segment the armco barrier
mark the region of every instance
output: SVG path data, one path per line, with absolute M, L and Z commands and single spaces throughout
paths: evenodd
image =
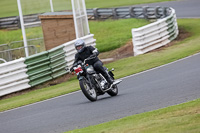
M 24 58 L 20 58 L 20 59 L 9 62 L 2 64 L 0 64 L 0 96 L 6 95 L 11 93 L 25 89 L 30 88 L 30 85 L 27 83 L 31 80 L 28 79 L 28 75 L 26 73 L 27 71 L 26 64 L 24 64 L 25 59 Z
M 50 63 L 49 67 L 50 66 L 52 72 L 51 74 L 52 78 L 55 78 L 63 75 L 69 72 L 70 71 L 66 71 L 66 69 L 67 65 L 66 67 L 67 61 L 65 59 L 65 51 L 63 50 L 64 46 L 62 45 L 60 46 L 59 46 L 48 51 L 49 53 Z
M 135 56 L 141 54 L 143 54 L 150 51 L 165 45 L 177 37 L 178 33 L 178 28 L 176 18 L 175 10 L 171 8 L 171 14 L 167 17 L 159 20 L 155 22 L 150 24 L 136 29 L 132 29 L 132 35 L 133 39 L 132 39 L 134 47 L 134 54 Z
M 27 73 L 29 76 L 30 81 L 29 83 L 31 86 L 35 86 L 50 80 L 52 79 L 51 75 L 52 73 L 50 65 L 49 67 L 50 63 L 50 59 L 48 55 L 48 52 L 46 51 L 35 55 L 27 57 L 25 63 L 27 65 L 27 69 L 28 69 Z

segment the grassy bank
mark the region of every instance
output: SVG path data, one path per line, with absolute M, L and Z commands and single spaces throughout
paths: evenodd
M 170 1 L 174 1 L 172 0 L 129 0 L 117 1 L 116 3 L 116 0 L 85 0 L 87 9 L 88 8 L 99 8 L 112 7 L 127 6 L 131 5 L 149 3 L 157 2 Z M 50 12 L 50 5 L 49 0 L 21 0 L 22 8 L 23 10 L 23 14 L 30 14 L 46 12 Z M 19 16 L 17 4 L 17 0 L 1 0 L 1 8 L 0 17 L 17 16 Z M 54 7 L 54 11 L 67 10 L 71 10 L 71 0 L 53 0 Z
M 103 52 L 112 50 L 120 47 L 126 43 L 131 38 L 132 38 L 131 30 L 133 27 L 137 28 L 149 24 L 149 22 L 145 20 L 141 19 L 122 19 L 120 20 L 108 20 L 104 22 L 100 21 L 93 21 L 89 23 L 91 33 L 94 33 L 94 37 L 97 41 L 96 42 L 97 45 L 96 46 L 100 52 Z
M 173 46 L 166 48 L 161 51 L 149 53 L 142 55 L 141 55 L 134 57 L 125 58 L 112 63 L 105 65 L 109 68 L 115 67 L 115 72 L 116 78 L 120 78 L 126 76 L 146 70 L 155 67 L 168 63 L 187 56 L 200 52 L 200 37 L 199 39 L 200 33 L 200 19 L 181 19 L 179 20 L 178 21 L 179 27 L 181 27 L 187 30 L 191 35 L 191 37 L 187 38 L 184 40 L 180 42 L 176 42 Z M 0 100 L 0 111 L 2 111 L 14 108 L 32 103 L 43 100 L 53 97 L 65 94 L 69 92 L 75 91 L 79 89 L 78 82 L 74 77 L 74 80 L 68 81 L 68 82 L 49 87 L 33 91 L 26 94 L 14 97 L 8 99 Z M 102 28 L 104 28 L 103 25 Z
M 79 129 L 67 132 L 68 133 L 176 133 L 196 133 L 200 132 L 200 99 L 196 100 L 182 104 L 161 109 L 145 113 L 135 115 L 116 120 L 94 126 L 86 127 L 88 128 Z

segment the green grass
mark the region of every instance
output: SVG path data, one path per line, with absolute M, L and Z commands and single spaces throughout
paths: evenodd
M 126 43 L 131 38 L 132 38 L 131 30 L 133 27 L 137 28 L 148 24 L 149 22 L 142 19 L 123 19 L 119 20 L 108 20 L 104 22 L 100 21 L 93 21 L 89 23 L 90 25 L 90 29 L 91 33 L 94 33 L 94 37 L 97 41 L 96 40 L 98 50 L 101 52 L 109 51 L 120 47 Z
M 170 1 L 174 1 L 172 0 L 129 0 L 117 1 L 116 3 L 116 0 L 85 0 L 87 9 L 88 8 L 98 8 L 113 7 L 126 6 L 138 4 L 149 3 L 157 2 Z M 30 14 L 46 12 L 50 12 L 50 7 L 49 0 L 21 0 L 23 12 L 24 15 Z M 0 17 L 17 16 L 19 15 L 18 10 L 17 4 L 17 0 L 1 0 L 1 8 Z M 53 0 L 54 7 L 54 11 L 67 10 L 71 10 L 71 0 Z
M 105 65 L 109 68 L 115 67 L 115 72 L 116 78 L 120 78 L 126 76 L 146 70 L 152 68 L 183 58 L 187 56 L 192 55 L 198 52 L 200 52 L 200 37 L 199 39 L 200 33 L 200 19 L 182 19 L 178 20 L 178 22 L 179 27 L 181 27 L 185 29 L 192 34 L 192 36 L 180 42 L 176 43 L 176 44 L 161 51 L 149 53 L 142 55 L 141 55 L 134 57 L 125 58 L 112 63 Z M 78 87 L 79 89 L 77 78 L 76 80 L 75 78 L 70 81 L 57 85 L 37 90 L 27 93 L 26 94 L 14 97 L 8 99 L 0 100 L 0 111 L 2 111 L 14 108 L 36 102 L 54 97 L 78 90 Z M 103 24 L 101 28 L 104 28 Z
M 200 99 L 196 99 L 198 100 L 191 101 L 187 103 L 182 104 L 161 109 L 153 111 L 135 115 L 116 120 L 101 124 L 84 128 L 82 129 L 73 130 L 66 133 L 199 133 L 200 131 Z
M 0 36 L 1 36 L 0 40 L 0 44 L 6 44 L 10 43 L 14 41 L 18 41 L 23 40 L 22 32 L 20 28 L 19 30 L 0 30 Z M 43 37 L 42 28 L 40 27 L 36 27 L 34 28 L 30 28 L 26 29 L 27 40 L 28 39 L 30 39 Z

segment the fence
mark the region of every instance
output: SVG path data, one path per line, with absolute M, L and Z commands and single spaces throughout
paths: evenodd
M 0 58 L 0 65 L 1 63 L 5 63 L 8 62 L 4 59 Z
M 21 57 L 25 57 L 25 47 L 18 47 L 18 48 L 3 50 L 5 51 L 0 51 L 0 58 L 2 58 L 7 61 L 10 61 L 21 58 Z M 27 46 L 29 51 L 29 55 L 37 54 L 37 50 L 35 46 L 34 45 L 31 45 Z
M 7 44 L 1 44 L 0 47 L 0 51 L 2 51 L 10 49 L 10 46 Z
M 76 51 L 74 47 L 74 44 L 75 40 L 68 42 L 52 49 L 48 51 L 46 51 L 30 56 L 26 58 L 22 58 L 12 61 L 6 63 L 0 64 L 0 96 L 1 96 L 25 89 L 41 84 L 52 79 L 54 79 L 65 74 L 69 72 L 69 68 L 74 60 L 75 55 Z M 95 46 L 96 44 L 96 40 L 92 37 L 95 35 L 91 34 L 83 37 L 81 38 L 86 41 L 86 45 L 90 45 Z
M 167 7 L 121 7 L 117 8 L 101 8 L 87 9 L 87 14 L 89 19 L 106 19 L 110 18 L 114 19 L 129 18 L 135 18 L 150 19 L 154 19 L 163 18 L 169 15 L 169 8 Z M 16 29 L 20 28 L 20 20 L 18 16 L 16 16 L 14 17 L 0 18 L 0 29 Z M 30 23 L 26 25 L 25 26 L 29 27 L 33 27 L 40 26 L 41 23 L 39 18 L 38 17 L 39 14 L 31 14 L 33 15 L 28 15 L 24 16 L 25 25 L 26 23 Z M 30 24 L 34 24 L 35 25 L 30 25 Z
M 152 50 L 158 48 L 167 44 L 176 38 L 178 34 L 178 28 L 176 18 L 175 10 L 171 8 L 170 9 L 171 13 L 170 16 L 166 17 L 167 18 L 160 19 L 157 21 L 148 25 L 136 29 L 132 29 L 132 35 L 133 39 L 132 39 L 134 47 L 134 54 L 135 56 L 141 54 L 143 54 Z

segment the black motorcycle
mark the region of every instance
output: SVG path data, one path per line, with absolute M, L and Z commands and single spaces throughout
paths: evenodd
M 92 65 L 89 65 L 85 63 L 88 60 L 94 59 L 91 57 L 88 58 L 83 61 L 85 62 L 79 61 L 76 65 L 75 63 L 71 69 L 72 73 L 74 70 L 77 75 L 77 79 L 78 77 L 80 87 L 84 95 L 91 101 L 95 101 L 97 100 L 97 96 L 102 95 L 106 93 L 107 93 L 111 96 L 116 96 L 118 93 L 118 89 L 117 84 L 118 84 L 122 81 L 120 80 L 115 80 L 113 84 L 109 86 L 109 84 L 102 74 L 101 73 L 97 73 L 94 69 Z M 109 75 L 114 81 L 114 75 L 112 71 L 114 71 L 114 69 L 113 69 L 109 71 L 108 70 L 105 66 L 104 68 Z

